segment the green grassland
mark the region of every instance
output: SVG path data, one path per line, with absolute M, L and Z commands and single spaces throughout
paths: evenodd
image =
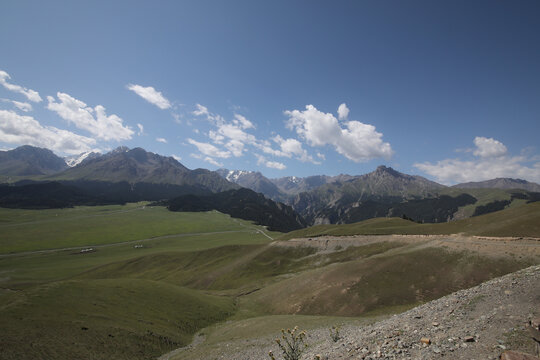
M 386 316 L 465 287 L 473 286 L 487 279 L 525 267 L 539 260 L 534 258 L 490 257 L 396 241 L 382 241 L 338 250 L 322 252 L 315 248 L 282 246 L 270 239 L 329 234 L 338 235 L 373 233 L 412 233 L 537 234 L 539 207 L 535 204 L 512 207 L 503 211 L 449 224 L 422 225 L 400 219 L 374 219 L 357 224 L 315 227 L 288 234 L 270 233 L 262 227 L 215 212 L 201 213 L 171 213 L 160 207 L 149 207 L 144 204 L 130 204 L 123 206 L 84 207 L 59 210 L 0 210 L 0 352 L 1 359 L 72 358 L 99 359 L 150 359 L 189 343 L 195 333 L 202 330 L 207 338 L 193 354 L 204 360 L 205 352 L 216 351 L 227 342 L 262 336 L 275 336 L 281 328 L 297 325 L 305 328 L 372 321 L 374 316 Z M 94 251 L 81 253 L 83 247 L 92 247 Z
M 203 219 L 196 213 L 173 213 L 162 207 L 147 207 L 144 203 L 137 204 L 91 207 L 80 207 L 64 209 L 42 210 L 28 210 L 0 209 L 0 254 L 5 253 L 74 247 L 91 246 L 140 240 L 164 236 L 193 234 L 230 231 L 238 231 L 240 225 L 249 230 L 248 222 L 241 220 L 231 221 L 230 217 L 215 211 L 207 213 Z

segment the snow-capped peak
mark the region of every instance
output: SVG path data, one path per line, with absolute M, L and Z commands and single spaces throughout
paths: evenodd
M 253 173 L 252 171 L 235 170 L 231 170 L 227 173 L 226 178 L 227 180 L 236 183 L 240 177 Z
M 66 157 L 64 159 L 66 163 L 69 167 L 73 167 L 79 164 L 83 161 L 89 158 L 94 158 L 100 155 L 101 154 L 90 151 L 87 151 L 77 155 L 74 155 Z

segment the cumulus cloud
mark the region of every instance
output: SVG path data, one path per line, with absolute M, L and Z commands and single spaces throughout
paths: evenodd
M 101 139 L 106 140 L 114 140 L 118 141 L 131 139 L 134 132 L 130 127 L 124 125 L 122 119 L 115 114 L 107 116 L 105 109 L 102 105 L 98 105 L 94 108 L 89 107 L 83 102 L 72 97 L 65 93 L 57 92 L 58 102 L 51 96 L 48 96 L 48 109 L 55 112 L 61 117 L 79 128 L 87 131 Z
M 301 142 L 295 139 L 284 139 L 280 136 L 276 136 L 272 139 L 279 148 L 274 148 L 269 140 L 260 140 L 248 131 L 255 128 L 254 124 L 242 114 L 235 113 L 232 120 L 227 120 L 221 116 L 213 113 L 206 107 L 198 103 L 195 110 L 192 113 L 197 116 L 205 117 L 214 127 L 207 134 L 215 147 L 210 151 L 214 153 L 218 151 L 237 157 L 243 156 L 250 147 L 255 148 L 270 156 L 294 158 L 304 162 L 320 163 L 313 159 L 303 147 Z M 262 163 L 267 164 L 274 168 L 284 168 L 283 164 L 277 162 L 273 162 L 266 160 Z M 219 147 L 226 149 L 219 151 Z M 212 157 L 219 157 L 214 155 L 208 155 Z M 207 147 L 205 151 L 209 151 Z
M 321 112 L 312 105 L 307 105 L 304 111 L 295 110 L 291 111 L 285 111 L 285 115 L 289 117 L 287 124 L 288 128 L 296 131 L 299 136 L 307 141 L 310 146 L 322 146 L 329 145 L 333 146 L 338 153 L 355 162 L 364 162 L 378 157 L 390 158 L 393 153 L 390 144 L 382 141 L 382 134 L 376 131 L 374 126 L 356 121 L 346 121 L 342 123 L 346 128 L 342 128 L 338 120 L 333 114 Z
M 153 86 L 144 87 L 140 85 L 130 84 L 126 87 L 150 103 L 158 107 L 163 110 L 171 108 L 171 104 L 168 99 L 163 96 L 161 92 L 157 91 Z
M 26 102 L 21 102 L 13 100 L 7 99 L 0 99 L 3 102 L 10 103 L 20 110 L 25 112 L 29 112 L 33 110 L 33 108 L 31 104 Z
M 181 157 L 175 154 L 170 155 L 175 159 L 175 160 L 180 162 L 182 159 Z
M 96 144 L 96 140 L 94 139 L 78 135 L 74 133 L 51 126 L 44 126 L 32 117 L 20 115 L 12 111 L 0 110 L 0 142 L 22 145 L 27 144 L 39 147 L 47 148 L 61 153 L 70 154 L 79 154 L 83 152 L 93 150 L 92 147 Z
M 500 177 L 518 178 L 534 182 L 540 182 L 540 162 L 538 157 L 528 157 L 523 155 L 515 156 L 508 155 L 506 146 L 495 139 L 482 137 L 477 137 L 473 140 L 476 147 L 473 151 L 474 159 L 447 159 L 439 161 L 433 164 L 429 162 L 421 163 L 415 163 L 414 166 L 425 173 L 434 177 L 439 181 L 446 184 L 452 184 L 464 182 L 478 181 L 482 181 Z
M 295 139 L 291 138 L 285 139 L 278 135 L 272 139 L 280 146 L 281 152 L 275 152 L 276 155 L 281 155 L 289 158 L 294 157 L 299 160 L 303 162 L 311 162 L 316 164 L 320 164 L 320 162 L 315 161 L 302 146 L 301 142 Z
M 338 108 L 338 116 L 339 120 L 345 120 L 347 119 L 349 114 L 349 110 L 345 103 L 342 103 Z
M 156 138 L 156 141 L 163 143 L 166 143 L 164 144 L 168 143 L 166 139 L 165 138 L 161 138 L 160 137 Z
M 215 157 L 220 158 L 229 158 L 231 155 L 230 151 L 223 151 L 219 149 L 215 146 L 209 143 L 199 142 L 193 139 L 189 138 L 186 140 L 191 144 L 195 146 L 196 146 L 200 153 L 213 158 Z
M 507 149 L 505 145 L 498 141 L 492 138 L 479 137 L 475 137 L 474 142 L 476 148 L 473 153 L 475 155 L 481 157 L 497 157 L 505 155 L 507 153 Z
M 14 84 L 9 83 L 8 81 L 11 77 L 7 72 L 0 70 L 0 82 L 4 87 L 10 91 L 22 94 L 29 100 L 33 102 L 41 102 L 42 100 L 38 92 L 31 89 L 28 89 L 22 86 Z

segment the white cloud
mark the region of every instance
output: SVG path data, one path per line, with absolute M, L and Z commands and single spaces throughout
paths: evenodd
M 312 105 L 307 105 L 304 111 L 295 110 L 291 111 L 285 111 L 285 115 L 289 116 L 287 127 L 295 130 L 300 137 L 306 140 L 310 146 L 321 146 L 330 145 L 334 147 L 338 153 L 355 162 L 361 162 L 380 157 L 386 158 L 390 158 L 393 153 L 390 144 L 382 141 L 382 134 L 376 131 L 374 126 L 356 121 L 347 121 L 342 123 L 346 128 L 342 128 L 335 116 L 329 113 L 324 113 L 318 110 Z
M 156 90 L 153 86 L 144 87 L 140 85 L 128 84 L 127 88 L 135 93 L 150 103 L 164 110 L 165 109 L 171 108 L 171 104 L 168 99 L 163 96 L 162 93 Z
M 200 104 L 196 104 L 196 110 L 195 110 L 191 113 L 196 116 L 205 116 L 207 120 L 213 123 L 218 125 L 223 123 L 225 121 L 224 120 L 220 115 L 209 112 L 208 108 Z
M 21 111 L 28 112 L 33 110 L 33 108 L 31 104 L 26 102 L 21 102 L 13 100 L 7 99 L 0 99 L 3 102 L 11 103 L 12 104 Z
M 254 128 L 254 126 L 248 119 L 241 115 L 237 114 L 234 115 L 234 119 L 230 122 L 225 121 L 225 119 L 219 115 L 211 113 L 206 107 L 200 104 L 196 104 L 197 109 L 192 113 L 197 116 L 204 116 L 215 126 L 215 130 L 211 130 L 208 132 L 208 136 L 215 145 L 224 145 L 233 156 L 238 157 L 243 156 L 246 145 L 256 145 L 258 142 L 255 136 L 246 132 L 247 129 Z
M 7 80 L 11 78 L 7 72 L 0 70 L 0 83 L 7 89 L 13 92 L 16 92 L 22 94 L 27 97 L 27 99 L 33 102 L 41 102 L 42 100 L 38 92 L 31 89 L 28 89 L 22 86 L 9 83 Z
M 257 158 L 257 164 L 259 165 L 263 165 L 269 168 L 272 168 L 280 170 L 284 170 L 286 167 L 283 163 L 272 161 L 267 160 L 265 157 L 259 154 L 254 154 Z
M 205 115 L 208 116 L 209 114 L 208 108 L 200 104 L 196 104 L 196 111 L 195 109 L 192 113 L 197 116 L 201 116 Z
M 349 112 L 350 111 L 344 102 L 338 108 L 338 114 L 339 120 L 345 120 L 348 118 Z
M 239 114 L 234 114 L 234 118 L 233 123 L 243 129 L 255 128 L 254 127 L 254 126 L 248 119 L 243 116 Z
M 79 128 L 87 131 L 101 139 L 106 140 L 114 140 L 118 141 L 131 139 L 134 132 L 130 127 L 124 125 L 122 119 L 116 115 L 106 115 L 105 109 L 102 105 L 98 105 L 94 108 L 89 107 L 83 102 L 72 97 L 65 93 L 58 92 L 57 95 L 59 102 L 55 102 L 54 98 L 50 96 L 47 97 L 48 101 L 48 109 L 55 112 L 61 117 Z
M 225 147 L 231 152 L 233 156 L 238 157 L 242 156 L 244 151 L 244 143 L 238 140 L 231 140 L 225 144 Z
M 50 126 L 43 126 L 36 120 L 33 117 L 20 115 L 12 111 L 0 110 L 0 142 L 23 145 L 24 144 L 47 148 L 61 153 L 70 154 L 79 154 L 83 152 L 90 151 L 96 143 L 94 139 L 78 135 L 77 134 Z
M 229 158 L 232 154 L 228 151 L 224 151 L 220 150 L 215 146 L 211 144 L 207 143 L 199 142 L 193 139 L 189 138 L 186 140 L 191 144 L 197 147 L 198 150 L 203 154 L 210 157 L 225 158 Z
M 277 170 L 282 170 L 286 169 L 286 166 L 282 163 L 274 161 L 268 161 L 265 163 L 266 167 L 270 168 L 279 169 Z
M 536 156 L 528 157 L 523 155 L 517 156 L 508 156 L 506 146 L 497 140 L 480 137 L 476 137 L 474 141 L 476 148 L 472 153 L 477 157 L 470 160 L 456 159 L 447 159 L 439 161 L 434 164 L 429 162 L 421 163 L 415 163 L 413 166 L 426 173 L 434 177 L 439 181 L 446 184 L 451 184 L 465 182 L 489 180 L 500 177 L 518 178 L 534 182 L 540 182 L 540 161 Z
M 161 138 L 160 137 L 156 138 L 156 141 L 163 143 L 166 143 L 164 144 L 168 143 L 166 139 L 165 138 Z
M 309 155 L 306 150 L 302 148 L 302 143 L 295 139 L 291 138 L 287 139 L 283 139 L 279 134 L 272 139 L 281 147 L 281 152 L 276 153 L 276 155 L 281 153 L 282 155 L 290 158 L 294 156 L 294 157 L 303 162 L 311 162 L 316 164 L 320 164 L 320 162 L 315 161 L 312 156 Z
M 223 163 L 221 163 L 210 157 L 205 157 L 204 160 L 205 161 L 209 163 L 218 167 L 223 167 Z
M 498 141 L 492 138 L 479 137 L 475 137 L 474 142 L 476 148 L 473 153 L 474 155 L 482 157 L 497 157 L 505 155 L 507 153 L 507 149 L 505 145 Z
M 138 132 L 138 136 L 140 136 L 144 134 L 144 126 L 142 124 L 138 123 L 137 126 L 139 130 Z
M 210 130 L 208 135 L 211 140 L 216 144 L 223 144 L 225 137 L 217 132 L 212 130 Z M 198 129 L 195 129 L 194 132 L 199 133 Z
M 175 160 L 180 162 L 182 159 L 180 156 L 173 154 L 171 155 Z
M 16 107 L 22 111 L 27 112 L 32 111 L 33 109 L 31 104 L 26 102 L 12 101 L 12 102 Z

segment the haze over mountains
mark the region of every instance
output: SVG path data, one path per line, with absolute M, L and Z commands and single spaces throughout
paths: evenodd
M 202 169 L 190 170 L 173 158 L 148 152 L 141 148 L 120 147 L 106 154 L 84 153 L 79 156 L 62 159 L 49 150 L 25 145 L 13 150 L 0 152 L 0 181 L 24 186 L 31 182 L 56 182 L 69 187 L 59 201 L 58 197 L 62 192 L 61 187 L 55 186 L 27 188 L 30 194 L 40 192 L 40 206 L 64 206 L 84 204 L 172 199 L 181 196 L 189 203 L 177 207 L 182 208 L 195 204 L 195 198 L 185 197 L 192 194 L 202 204 L 215 203 L 214 209 L 225 212 L 227 202 L 232 200 L 231 209 L 239 201 L 238 196 L 227 196 L 219 200 L 208 200 L 210 195 L 243 187 L 265 195 L 268 199 L 288 205 L 304 218 L 305 222 L 282 206 L 275 206 L 260 199 L 260 206 L 271 208 L 275 211 L 286 211 L 295 224 L 351 223 L 375 217 L 401 217 L 419 222 L 441 222 L 468 217 L 502 209 L 508 206 L 538 200 L 540 185 L 517 179 L 497 179 L 476 183 L 460 184 L 450 187 L 439 184 L 422 177 L 404 174 L 385 166 L 380 166 L 374 171 L 364 175 L 312 176 L 303 178 L 289 177 L 270 179 L 258 172 L 221 169 L 217 171 Z M 21 189 L 4 188 L 2 204 L 16 207 L 20 198 L 25 192 Z M 258 197 L 243 192 L 244 200 Z M 56 198 L 49 202 L 47 191 Z M 25 196 L 23 203 L 34 197 Z

